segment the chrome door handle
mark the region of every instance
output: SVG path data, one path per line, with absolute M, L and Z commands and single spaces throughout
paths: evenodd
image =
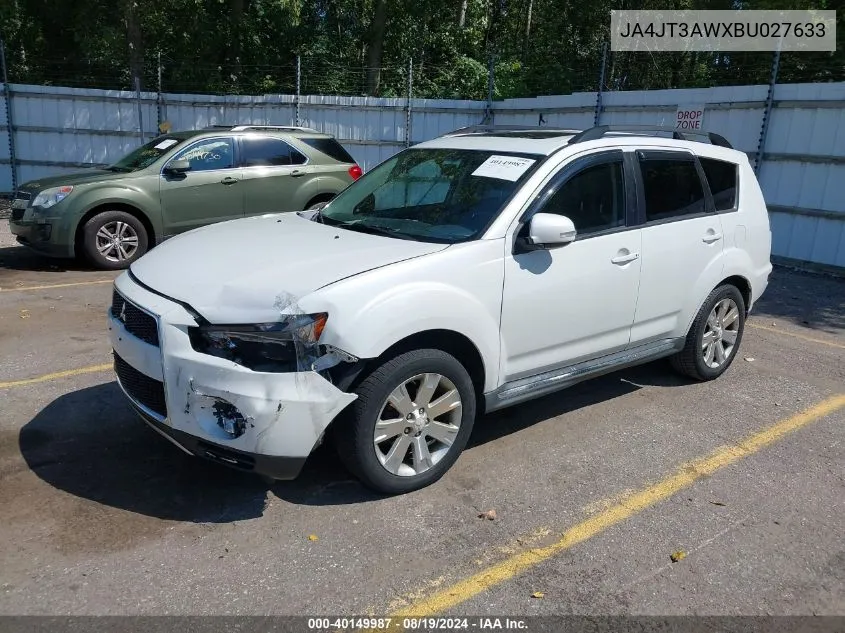
M 290 174 L 291 177 L 300 177 L 305 175 L 307 174 L 303 171 L 299 170 L 293 170 Z
M 223 178 L 220 182 L 225 185 L 230 185 L 235 184 L 240 181 L 236 178 L 230 176 L 226 176 L 228 177 Z
M 612 264 L 623 265 L 629 263 L 638 259 L 640 255 L 637 253 L 632 253 L 624 255 L 619 255 L 611 259 Z
M 708 234 L 703 237 L 702 241 L 709 244 L 717 241 L 722 238 L 722 234 L 718 233 L 713 234 Z

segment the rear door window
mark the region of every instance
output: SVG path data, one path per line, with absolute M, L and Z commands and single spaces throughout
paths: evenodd
M 646 222 L 660 221 L 703 213 L 706 209 L 704 189 L 694 161 L 691 155 L 680 154 L 676 157 L 668 157 L 666 152 L 661 152 L 658 157 L 649 157 L 648 153 L 640 155 L 640 165 L 644 190 Z
M 244 167 L 260 167 L 299 165 L 306 163 L 306 157 L 283 140 L 269 137 L 244 137 L 242 144 L 242 162 Z
M 734 163 L 713 159 L 699 157 L 709 187 L 713 198 L 715 209 L 719 211 L 728 211 L 737 207 L 737 196 L 738 166 Z

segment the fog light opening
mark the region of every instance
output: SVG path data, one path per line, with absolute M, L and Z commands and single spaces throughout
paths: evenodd
M 218 400 L 213 403 L 212 411 L 217 422 L 224 432 L 232 438 L 240 437 L 246 430 L 247 423 L 245 418 L 235 406 L 228 402 Z

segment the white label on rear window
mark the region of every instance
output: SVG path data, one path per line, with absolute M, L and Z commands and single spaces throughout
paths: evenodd
M 532 159 L 508 156 L 492 155 L 474 171 L 471 175 L 514 181 L 518 180 L 536 161 Z
M 164 150 L 174 145 L 178 142 L 176 139 L 167 139 L 154 146 L 155 149 Z

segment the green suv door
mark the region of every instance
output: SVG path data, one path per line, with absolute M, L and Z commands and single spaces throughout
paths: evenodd
M 243 217 L 244 209 L 243 170 L 237 166 L 236 145 L 233 137 L 222 136 L 201 139 L 190 144 L 178 152 L 163 166 L 160 181 L 160 193 L 164 236 L 173 235 L 211 223 Z M 185 171 L 171 172 L 170 167 L 177 161 L 187 161 L 189 168 Z
M 284 140 L 266 135 L 245 135 L 240 138 L 241 144 L 240 153 L 243 170 L 245 215 L 254 215 L 303 210 L 313 195 L 313 186 L 319 184 L 313 181 L 317 176 L 307 157 Z

